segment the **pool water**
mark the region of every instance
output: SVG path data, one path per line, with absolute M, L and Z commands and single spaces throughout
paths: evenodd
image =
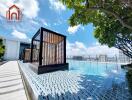
M 87 61 L 82 61 L 68 60 L 69 66 L 69 70 L 61 71 L 61 70 L 53 72 L 41 74 L 42 75 L 38 75 L 31 69 L 30 64 L 28 64 L 20 62 L 19 64 L 25 76 L 35 92 L 37 93 L 34 93 L 38 96 L 38 100 L 132 100 L 132 71 L 128 71 L 123 69 L 122 70 L 120 65 L 118 64 L 107 64 L 95 63 L 91 63 Z
M 69 66 L 69 70 L 72 72 L 83 74 L 88 75 L 96 75 L 103 76 L 107 76 L 115 74 L 116 75 L 121 74 L 119 75 L 124 76 L 126 72 L 126 70 L 122 69 L 121 68 L 119 64 L 115 64 L 101 63 L 93 62 L 83 61 L 69 60 L 68 59 Z
M 69 71 L 73 73 L 78 73 L 86 76 L 95 83 L 94 84 L 98 86 L 99 84 L 102 85 L 103 91 L 105 91 L 104 94 L 106 98 L 104 99 L 107 100 L 132 100 L 132 71 L 128 70 L 130 71 L 121 68 L 121 65 L 116 63 L 115 64 L 107 63 L 101 63 L 93 62 L 83 61 L 71 60 L 66 61 L 69 63 Z M 94 88 L 96 88 L 95 86 Z

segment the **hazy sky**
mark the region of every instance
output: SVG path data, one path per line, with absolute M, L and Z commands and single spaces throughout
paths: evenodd
M 101 46 L 98 42 L 94 37 L 93 35 L 94 27 L 92 24 L 92 23 L 85 26 L 79 25 L 72 27 L 70 27 L 68 23 L 68 18 L 73 14 L 71 13 L 75 12 L 68 9 L 61 3 L 57 0 L 0 0 L 0 35 L 10 38 L 14 38 L 30 40 L 32 37 L 40 27 L 44 27 L 58 32 L 67 36 L 67 55 L 87 55 L 106 54 L 113 55 L 118 54 L 118 51 L 114 48 L 109 49 L 107 46 Z M 11 5 L 16 4 L 22 11 L 23 16 L 21 21 L 19 22 L 8 22 L 5 17 L 6 16 L 6 12 Z

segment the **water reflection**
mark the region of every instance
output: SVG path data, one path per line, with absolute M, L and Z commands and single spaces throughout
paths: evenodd
M 129 90 L 132 95 L 132 70 L 128 70 L 128 72 L 126 72 L 126 76 L 128 83 Z
M 72 61 L 68 61 L 69 65 L 69 67 L 70 71 L 74 73 L 78 73 L 88 76 L 88 78 L 90 77 L 92 81 L 94 80 L 98 80 L 98 83 L 103 84 L 103 87 L 100 89 L 103 89 L 103 94 L 99 94 L 99 95 L 103 95 L 103 96 L 108 98 L 104 100 L 132 100 L 132 70 L 127 71 L 127 70 L 120 68 L 122 67 L 118 64 L 98 63 L 95 62 L 91 63 L 87 61 L 76 61 L 70 60 Z M 99 76 L 103 78 L 104 80 L 102 82 L 95 76 Z M 84 83 L 86 83 L 85 81 Z M 109 98 L 111 99 L 108 99 Z
M 79 73 L 87 75 L 97 75 L 104 76 L 108 76 L 108 74 L 113 74 L 111 73 L 117 74 L 121 72 L 121 70 L 120 66 L 116 64 L 111 64 L 103 63 L 91 62 L 93 63 L 86 61 L 80 61 L 70 60 L 68 61 L 69 65 L 69 70 L 76 73 Z

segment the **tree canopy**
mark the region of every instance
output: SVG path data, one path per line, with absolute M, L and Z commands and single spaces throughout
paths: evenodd
M 93 23 L 93 24 L 95 28 L 94 32 L 94 36 L 98 39 L 101 44 L 106 44 L 110 47 L 114 46 L 121 50 L 127 55 L 130 57 L 132 57 L 132 1 L 130 0 L 61 0 L 64 5 L 65 5 L 70 9 L 74 10 L 74 12 L 70 18 L 69 17 L 69 22 L 71 26 L 80 25 L 78 24 L 86 25 L 89 23 Z
M 3 56 L 5 51 L 5 46 L 3 44 L 3 39 L 0 38 L 0 60 Z

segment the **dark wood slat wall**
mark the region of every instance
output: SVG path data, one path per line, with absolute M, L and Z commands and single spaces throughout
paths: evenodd
M 52 64 L 52 34 L 50 32 L 50 64 Z
M 42 53 L 43 49 L 42 51 L 43 47 L 43 32 L 41 28 L 40 37 L 40 45 L 39 49 L 40 47 L 39 52 L 39 65 L 42 65 Z
M 63 44 L 64 50 L 64 62 L 66 65 L 66 37 L 64 37 L 64 46 Z
M 51 62 L 53 65 L 53 44 L 52 44 L 51 48 Z M 53 34 L 51 34 L 51 44 L 52 42 L 53 43 Z
M 48 66 L 50 63 L 50 33 L 48 33 L 49 37 L 48 35 L 48 42 L 49 40 L 48 47 Z
M 61 41 L 61 63 L 63 63 L 63 41 Z M 64 37 L 60 37 L 62 38 Z M 63 40 L 64 39 L 62 39 L 62 40 Z
M 46 52 L 45 50 L 46 54 L 45 58 L 46 60 L 45 65 L 47 65 L 47 56 L 48 52 L 47 54 L 48 50 L 47 46 L 48 48 L 48 43 L 46 43 Z M 49 34 L 46 34 L 46 38 L 47 40 L 47 35 Z
M 40 40 L 40 34 L 35 38 L 36 40 L 32 43 L 34 44 L 33 48 L 34 46 L 33 51 L 33 58 L 34 62 L 38 63 L 39 65 L 39 58 L 40 46 L 40 41 L 37 40 Z M 41 33 L 41 30 L 40 31 Z
M 63 41 L 61 42 L 61 57 L 62 59 L 61 59 L 61 63 L 63 63 L 63 59 L 65 59 L 63 58 Z M 63 38 L 63 37 L 62 37 Z M 62 40 L 63 40 L 63 39 Z
M 57 61 L 56 64 L 58 64 L 58 56 L 59 56 L 58 52 L 58 50 L 59 52 L 58 47 L 59 49 L 58 44 L 56 44 L 57 46 L 57 59 L 56 57 Z M 57 40 L 58 42 L 59 38 L 57 35 Z
M 49 45 L 47 41 L 47 58 L 46 56 L 47 64 L 48 66 L 48 61 L 49 51 L 48 53 L 49 49 Z M 48 38 L 49 34 L 47 34 L 47 38 L 46 38 L 48 42 Z
M 48 32 L 42 29 L 38 32 L 40 33 L 34 37 L 32 41 L 31 52 L 31 59 L 30 57 L 31 62 L 35 62 L 35 61 L 39 63 L 39 65 L 46 65 L 61 64 L 65 64 L 66 62 L 66 37 L 64 36 L 52 33 L 52 31 L 50 31 Z M 39 40 L 40 37 L 40 42 Z M 38 54 L 39 52 L 39 56 Z
M 48 58 L 47 61 L 49 66 L 49 61 L 50 59 L 49 60 L 50 52 L 49 54 L 50 48 L 49 44 L 50 40 L 50 35 L 48 33 Z
M 54 63 L 54 58 L 55 60 L 54 56 L 54 52 L 55 46 L 53 43 L 53 47 L 52 50 L 53 48 L 52 57 L 52 63 Z M 52 34 L 52 44 L 54 41 L 54 34 Z
M 51 64 L 51 45 L 52 47 L 51 38 L 51 33 L 49 33 L 49 64 Z
M 33 38 L 31 41 L 31 53 L 30 60 L 32 64 L 33 61 Z
M 53 63 L 55 64 L 56 60 L 56 45 L 54 45 L 54 50 L 53 55 L 54 55 L 53 59 L 54 59 Z M 55 42 L 55 35 L 53 33 L 53 42 Z
M 43 43 L 43 50 L 42 54 L 43 52 L 42 56 L 43 54 L 42 64 L 45 65 L 45 42 L 44 42 Z M 44 30 L 43 33 L 43 42 L 44 40 L 45 34 Z
M 25 62 L 29 62 L 30 61 L 31 49 L 25 49 L 24 53 L 23 57 L 24 55 L 24 60 Z

